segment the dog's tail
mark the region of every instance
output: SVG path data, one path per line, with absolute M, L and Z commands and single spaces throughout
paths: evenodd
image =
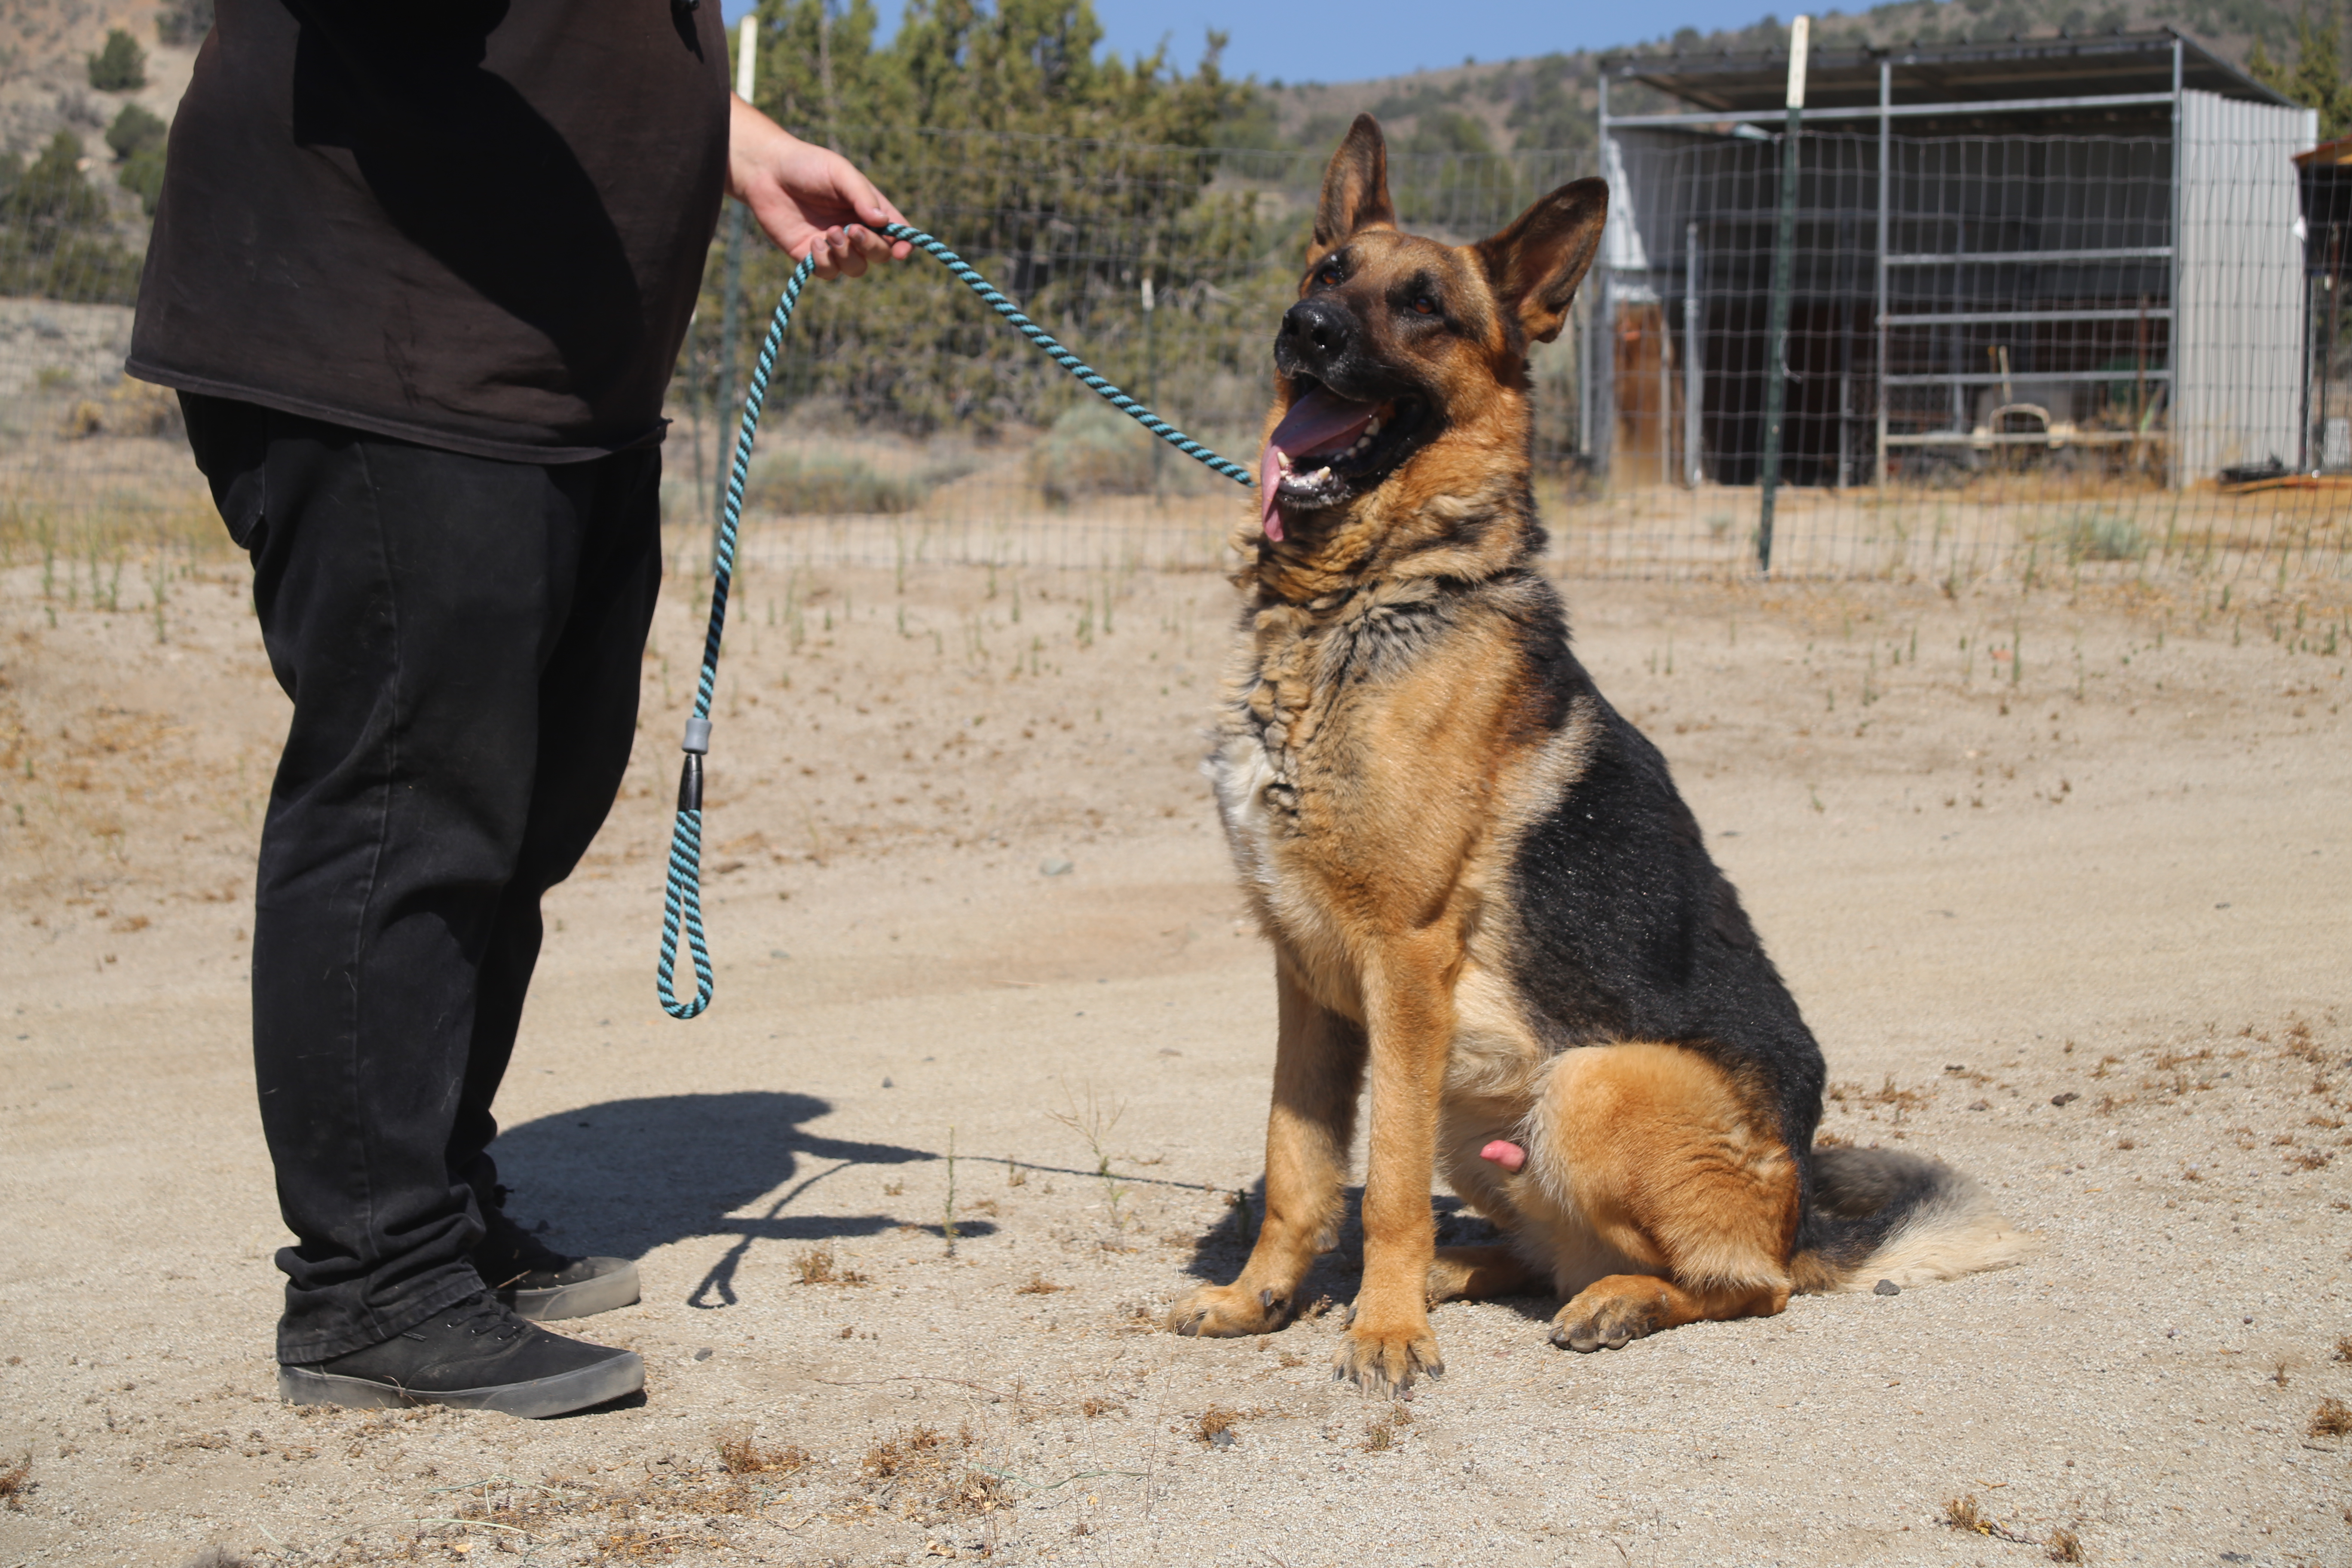
M 1905 1287 L 2014 1265 L 2042 1251 L 2042 1237 L 2016 1228 L 1996 1213 L 1989 1194 L 1976 1181 L 1932 1159 L 1895 1151 L 1832 1145 L 1813 1150 L 1814 1190 L 1791 1269 L 1795 1289 L 1807 1293 L 1872 1289 L 1882 1279 Z

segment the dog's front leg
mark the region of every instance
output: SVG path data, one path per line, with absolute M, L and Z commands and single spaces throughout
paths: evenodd
M 1334 1375 L 1375 1394 L 1394 1395 L 1409 1388 L 1419 1374 L 1441 1374 L 1444 1363 L 1428 1321 L 1427 1289 L 1435 1246 L 1430 1192 L 1434 1163 L 1435 1132 L 1453 1027 L 1453 1007 L 1444 963 L 1407 940 L 1389 945 L 1366 984 L 1371 1111 L 1363 1211 L 1364 1266 L 1359 1296 L 1334 1362 Z
M 1234 1285 L 1202 1287 L 1180 1300 L 1169 1314 L 1169 1327 L 1178 1333 L 1219 1336 L 1269 1332 L 1285 1326 L 1297 1308 L 1296 1297 L 1318 1253 L 1334 1246 L 1342 1206 L 1342 1191 L 1365 1063 L 1364 1032 L 1351 1021 L 1322 1006 L 1308 994 L 1286 961 L 1276 959 L 1279 1030 L 1266 1146 L 1265 1216 L 1250 1258 Z

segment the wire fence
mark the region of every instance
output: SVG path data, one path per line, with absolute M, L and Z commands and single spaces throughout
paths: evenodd
M 2352 505 L 2352 340 L 2340 302 L 2352 222 L 2304 220 L 2287 148 L 2223 128 L 2176 148 L 2168 132 L 2072 137 L 1804 135 L 1788 355 L 1787 438 L 1773 532 L 1774 575 L 1960 580 L 2053 573 L 2343 579 Z M 1255 503 L 1090 400 L 937 268 L 919 258 L 859 282 L 814 290 L 795 325 L 762 426 L 746 512 L 749 566 L 968 564 L 1093 570 L 1218 568 Z M 1780 146 L 1756 136 L 1626 132 L 1613 143 L 1612 236 L 1570 327 L 1534 362 L 1537 484 L 1560 571 L 1598 575 L 1743 575 L 1757 571 L 1769 296 Z M 918 223 L 946 239 L 1071 348 L 1179 426 L 1244 464 L 1255 462 L 1274 328 L 1294 289 L 1325 156 L 901 131 L 840 137 Z M 101 552 L 216 534 L 167 394 L 123 379 L 122 240 L 5 210 L 0 232 L 16 296 L 0 299 L 0 550 L 88 554 L 94 593 Z M 718 253 L 672 388 L 665 501 L 682 565 L 700 563 L 742 374 L 786 266 L 761 244 L 740 265 L 731 333 Z M 1588 154 L 1442 155 L 1391 154 L 1391 184 L 1406 226 L 1458 241 L 1491 233 L 1542 192 L 1594 170 Z M 73 271 L 74 245 L 100 258 L 88 279 Z

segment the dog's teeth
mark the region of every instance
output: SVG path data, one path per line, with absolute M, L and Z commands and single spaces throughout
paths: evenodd
M 1330 469 L 1327 467 L 1320 467 L 1306 477 L 1307 483 L 1318 483 L 1330 478 Z
M 1286 473 L 1292 470 L 1294 465 L 1290 455 L 1277 449 L 1276 456 L 1280 468 Z
M 1370 420 L 1365 429 L 1364 435 L 1368 438 L 1378 435 L 1381 428 L 1381 423 L 1379 418 L 1375 417 Z

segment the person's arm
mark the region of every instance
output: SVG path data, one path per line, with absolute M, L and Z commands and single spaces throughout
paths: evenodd
M 905 258 L 913 248 L 906 241 L 890 242 L 875 231 L 883 224 L 906 220 L 856 167 L 836 153 L 799 141 L 740 97 L 732 97 L 727 191 L 745 203 L 771 239 L 796 259 L 814 256 L 817 277 L 859 276 L 873 260 Z

